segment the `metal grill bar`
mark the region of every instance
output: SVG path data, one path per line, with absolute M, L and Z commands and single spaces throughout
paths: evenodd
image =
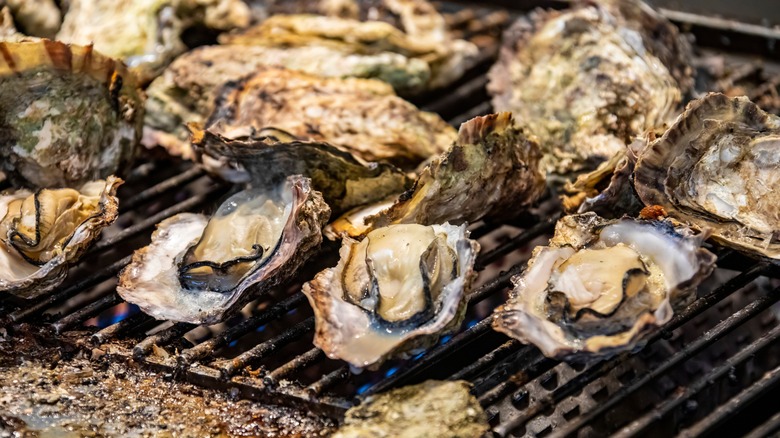
M 153 350 L 154 346 L 164 345 L 188 332 L 197 326 L 195 324 L 183 323 L 176 323 L 170 327 L 146 338 L 141 342 L 136 345 L 133 349 L 133 356 L 136 360 L 143 361 L 143 358 Z
M 61 334 L 67 329 L 81 323 L 105 310 L 122 302 L 122 300 L 116 292 L 112 291 L 101 298 L 86 305 L 55 322 L 52 326 L 57 334 Z
M 270 386 L 274 385 L 280 380 L 324 358 L 324 353 L 319 348 L 312 348 L 305 353 L 296 357 L 282 366 L 272 371 L 269 375 L 264 378 L 264 383 Z
M 98 345 L 115 338 L 119 335 L 139 326 L 153 321 L 153 318 L 143 313 L 137 313 L 99 331 L 92 336 L 90 340 L 93 345 Z
M 167 192 L 185 185 L 201 177 L 205 176 L 205 171 L 199 166 L 194 166 L 189 169 L 179 174 L 149 188 L 138 193 L 126 200 L 122 200 L 120 204 L 120 212 L 124 212 L 133 210 L 143 204 L 158 197 Z
M 460 380 L 467 379 L 471 376 L 477 373 L 483 369 L 504 358 L 520 347 L 522 345 L 518 340 L 511 339 L 489 353 L 481 357 L 471 364 L 465 367 L 451 376 L 450 380 Z
M 763 438 L 767 437 L 774 436 L 780 431 L 780 412 L 772 417 L 763 424 L 756 428 L 744 437 L 747 438 Z
M 336 384 L 344 381 L 351 377 L 350 371 L 347 366 L 343 366 L 327 374 L 317 381 L 313 383 L 306 388 L 307 392 L 312 395 L 318 395 Z

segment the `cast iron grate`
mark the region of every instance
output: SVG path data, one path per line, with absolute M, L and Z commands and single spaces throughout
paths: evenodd
M 374 393 L 429 378 L 469 380 L 489 416 L 494 433 L 500 436 L 577 436 L 678 434 L 696 436 L 729 432 L 762 436 L 780 430 L 777 401 L 780 391 L 778 284 L 778 268 L 717 247 L 719 268 L 711 281 L 701 288 L 698 300 L 681 312 L 640 351 L 589 364 L 563 363 L 544 358 L 538 350 L 491 331 L 489 314 L 505 298 L 511 276 L 521 272 L 533 246 L 547 239 L 560 212 L 549 198 L 538 210 L 510 224 L 474 224 L 471 233 L 484 247 L 477 263 L 481 278 L 469 297 L 469 314 L 462 330 L 427 352 L 407 361 L 392 361 L 376 371 L 353 375 L 347 367 L 312 347 L 313 317 L 298 282 L 284 286 L 246 307 L 242 314 L 211 327 L 155 321 L 122 302 L 115 291 L 115 276 L 128 261 L 132 250 L 145 245 L 156 223 L 179 212 L 208 209 L 231 189 L 227 185 L 211 180 L 200 168 L 157 160 L 136 167 L 122 191 L 120 222 L 92 249 L 64 287 L 42 300 L 22 303 L 0 298 L 0 322 L 12 332 L 22 326 L 51 330 L 65 342 L 75 342 L 88 351 L 99 349 L 114 359 L 135 362 L 178 378 L 245 398 L 302 406 L 336 417 L 353 404 Z M 780 38 L 780 32 L 733 25 L 701 17 L 669 14 L 698 37 L 700 67 L 721 56 L 728 66 L 724 77 L 701 76 L 702 88 L 730 92 L 742 91 L 771 111 L 779 111 L 777 92 L 780 68 L 771 62 L 742 62 L 747 51 L 777 57 L 770 40 Z M 485 75 L 497 52 L 497 36 L 513 15 L 532 5 L 496 1 L 492 7 L 441 3 L 452 26 L 482 47 L 482 55 L 472 70 L 452 88 L 423 97 L 417 102 L 422 108 L 438 112 L 455 126 L 474 116 L 490 112 Z M 298 278 L 305 280 L 324 267 L 335 264 L 336 245 L 325 245 L 320 256 L 309 264 Z M 566 2 L 550 1 L 544 5 L 559 7 Z

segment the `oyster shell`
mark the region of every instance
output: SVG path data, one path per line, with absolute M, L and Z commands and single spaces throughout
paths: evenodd
M 421 111 L 411 104 L 396 96 L 388 85 L 376 80 L 320 78 L 303 73 L 274 68 L 257 68 L 255 73 L 243 79 L 233 76 L 232 61 L 220 62 L 213 52 L 220 49 L 195 51 L 199 56 L 201 66 L 210 65 L 193 77 L 192 64 L 188 67 L 177 60 L 160 80 L 154 82 L 149 90 L 146 144 L 151 146 L 157 144 L 167 145 L 169 151 L 191 157 L 188 145 L 181 142 L 184 133 L 176 130 L 181 121 L 202 122 L 210 112 L 209 123 L 220 132 L 273 127 L 281 129 L 300 139 L 326 142 L 343 149 L 366 161 L 386 161 L 405 167 L 412 167 L 430 156 L 443 151 L 456 136 L 455 130 L 435 114 Z M 225 80 L 232 78 L 219 92 L 220 100 L 215 100 L 216 77 Z M 241 71 L 247 67 L 238 60 L 234 60 L 236 68 Z M 166 78 L 179 83 L 171 88 L 164 84 Z M 205 90 L 204 94 L 196 97 L 195 90 Z
M 582 2 L 574 8 L 563 12 L 538 10 L 521 18 L 506 32 L 498 63 L 490 69 L 488 90 L 493 96 L 493 108 L 498 111 L 512 111 L 540 141 L 545 156 L 544 165 L 547 171 L 563 175 L 591 169 L 619 152 L 639 134 L 646 130 L 662 126 L 677 114 L 683 95 L 691 87 L 690 46 L 670 23 L 641 2 L 634 0 Z
M 477 242 L 469 239 L 465 225 L 455 226 L 446 224 L 428 226 L 413 224 L 392 225 L 369 232 L 361 242 L 345 237 L 340 250 L 340 259 L 336 267 L 323 270 L 302 287 L 314 311 L 316 320 L 314 344 L 332 358 L 339 358 L 358 368 L 378 366 L 388 356 L 407 356 L 433 345 L 439 337 L 458 328 L 465 314 L 466 302 L 465 297 L 474 276 L 473 267 L 479 247 Z
M 508 219 L 523 212 L 541 197 L 546 187 L 544 177 L 539 168 L 541 153 L 536 143 L 523 134 L 523 130 L 515 127 L 510 113 L 500 113 L 475 118 L 461 125 L 458 138 L 448 151 L 435 159 L 422 171 L 411 191 L 403 194 L 395 204 L 387 210 L 367 220 L 374 228 L 393 223 L 408 223 L 431 224 L 447 222 L 473 222 L 485 217 L 497 220 Z
M 54 0 L 0 0 L 0 8 L 7 6 L 10 10 L 15 22 L 20 30 L 27 35 L 37 37 L 54 38 L 61 24 L 62 19 L 62 15 Z
M 477 438 L 485 436 L 490 428 L 487 422 L 487 418 L 478 401 L 471 393 L 471 384 L 465 381 L 437 381 L 429 380 L 420 384 L 407 386 L 369 397 L 360 404 L 348 410 L 345 416 L 344 425 L 332 436 L 333 438 L 396 437 L 444 437 Z
M 67 275 L 69 265 L 75 263 L 92 243 L 98 239 L 102 230 L 114 222 L 118 214 L 118 201 L 115 194 L 118 187 L 124 181 L 111 175 L 107 180 L 94 181 L 86 184 L 78 190 L 70 189 L 41 189 L 33 193 L 23 189 L 0 195 L 0 267 L 0 290 L 23 298 L 34 298 L 49 292 L 59 285 Z
M 230 139 L 208 131 L 193 129 L 193 144 L 199 154 L 211 157 L 213 161 L 226 161 L 239 169 L 229 172 L 228 176 L 240 180 L 250 180 L 255 187 L 264 187 L 276 185 L 289 175 L 300 174 L 311 178 L 312 187 L 320 192 L 333 211 L 340 213 L 357 206 L 367 204 L 403 191 L 410 184 L 407 176 L 397 168 L 387 164 L 371 163 L 364 164 L 350 155 L 326 143 L 303 142 L 295 140 L 281 141 L 275 137 L 249 137 Z
M 152 236 L 152 244 L 135 252 L 131 262 L 121 273 L 117 291 L 126 301 L 136 304 L 146 313 L 156 318 L 200 324 L 217 323 L 253 299 L 290 278 L 322 242 L 321 229 L 331 213 L 319 193 L 312 189 L 308 178 L 292 176 L 274 186 L 248 189 L 229 197 L 210 218 L 201 214 L 185 213 L 176 215 L 161 222 Z
M 222 30 L 248 26 L 250 18 L 249 8 L 240 0 L 71 0 L 69 9 L 64 19 L 62 28 L 57 35 L 57 39 L 76 44 L 94 44 L 96 50 L 124 61 L 144 85 L 160 74 L 167 64 L 187 49 L 180 36 L 187 28 L 198 26 Z
M 24 39 L 26 36 L 18 32 L 15 26 L 12 16 L 8 7 L 2 7 L 0 10 L 0 41 L 18 41 Z
M 777 151 L 780 144 L 780 118 L 763 111 L 745 97 L 731 98 L 721 94 L 713 93 L 691 103 L 668 131 L 641 151 L 634 174 L 635 189 L 645 205 L 659 205 L 673 218 L 699 229 L 710 229 L 713 238 L 720 243 L 745 252 L 780 260 L 780 196 L 775 188 L 780 184 L 780 163 L 777 157 Z
M 93 51 L 90 46 L 84 47 L 46 40 L 17 42 L 0 42 L 0 87 L 0 154 L 3 170 L 14 184 L 30 187 L 75 187 L 90 181 L 123 172 L 131 163 L 141 136 L 143 121 L 143 101 L 132 77 L 121 63 Z
M 670 320 L 675 310 L 695 300 L 697 285 L 712 272 L 716 256 L 699 246 L 706 235 L 693 236 L 684 229 L 675 229 L 669 221 L 646 221 L 627 218 L 609 221 L 590 213 L 562 217 L 557 224 L 555 233 L 548 246 L 536 247 L 524 273 L 513 278 L 514 288 L 507 303 L 496 309 L 493 324 L 494 329 L 526 343 L 533 343 L 548 357 L 576 359 L 580 355 L 608 355 L 642 346 L 646 334 Z

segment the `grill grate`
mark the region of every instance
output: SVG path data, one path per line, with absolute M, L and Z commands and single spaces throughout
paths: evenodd
M 202 209 L 227 193 L 230 187 L 210 180 L 201 169 L 154 161 L 137 167 L 122 190 L 120 223 L 91 249 L 67 285 L 48 297 L 27 304 L 0 298 L 0 324 L 12 332 L 23 323 L 49 331 L 86 349 L 109 344 L 112 359 L 136 362 L 187 381 L 244 398 L 302 406 L 334 417 L 371 394 L 429 378 L 467 379 L 474 384 L 473 392 L 487 411 L 494 432 L 500 436 L 635 435 L 669 434 L 702 435 L 735 431 L 761 436 L 780 429 L 780 416 L 770 408 L 753 410 L 760 400 L 776 400 L 780 389 L 780 364 L 777 340 L 780 332 L 775 303 L 780 297 L 777 266 L 753 261 L 729 250 L 720 250 L 717 270 L 710 285 L 701 288 L 700 297 L 651 338 L 645 350 L 590 364 L 562 363 L 543 357 L 538 350 L 494 332 L 490 327 L 489 312 L 504 299 L 510 278 L 523 270 L 533 244 L 547 240 L 560 213 L 543 208 L 509 224 L 474 224 L 472 234 L 484 246 L 477 263 L 481 281 L 468 297 L 470 310 L 463 331 L 407 362 L 392 361 L 377 371 L 353 375 L 343 363 L 331 360 L 311 345 L 313 318 L 298 283 L 286 285 L 248 306 L 241 315 L 213 327 L 158 322 L 141 313 L 130 313 L 104 328 L 83 334 L 85 322 L 124 305 L 115 291 L 116 274 L 128 263 L 131 250 L 145 245 L 155 224 L 177 213 Z M 496 55 L 498 31 L 518 12 L 442 3 L 449 22 L 484 48 L 476 65 L 454 88 L 425 96 L 417 102 L 423 108 L 441 113 L 454 125 L 491 110 L 485 91 L 486 71 Z M 769 40 L 780 38 L 780 32 L 735 26 L 698 16 L 670 15 L 712 49 L 699 48 L 705 58 L 729 49 L 778 56 Z M 770 110 L 779 111 L 777 92 L 780 69 L 771 63 L 751 63 L 715 80 L 710 88 L 726 90 L 741 89 Z M 299 279 L 307 279 L 322 268 L 335 264 L 336 245 L 325 245 L 321 256 L 305 268 Z M 736 67 L 742 60 L 741 55 L 728 55 Z M 493 2 L 507 8 L 519 8 L 512 2 Z M 554 1 L 545 6 L 561 6 L 566 3 Z

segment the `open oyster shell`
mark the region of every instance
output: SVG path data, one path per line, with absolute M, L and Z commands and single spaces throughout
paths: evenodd
M 580 356 L 606 356 L 641 346 L 647 334 L 670 320 L 675 310 L 695 300 L 697 285 L 710 274 L 714 267 L 715 256 L 699 246 L 706 235 L 693 236 L 683 229 L 675 229 L 669 221 L 645 221 L 626 218 L 609 221 L 590 213 L 581 215 L 565 216 L 557 224 L 555 233 L 548 246 L 536 247 L 525 272 L 513 278 L 514 288 L 507 303 L 496 309 L 493 324 L 494 329 L 526 343 L 533 343 L 548 357 L 576 359 Z
M 364 163 L 326 143 L 297 141 L 286 139 L 282 141 L 273 136 L 249 137 L 230 139 L 208 131 L 193 129 L 193 144 L 198 153 L 210 158 L 212 163 L 221 161 L 224 166 L 234 170 L 222 174 L 237 180 L 250 180 L 255 187 L 275 186 L 289 175 L 298 174 L 311 178 L 312 187 L 321 192 L 322 196 L 334 212 L 341 213 L 350 208 L 374 202 L 405 190 L 410 182 L 405 173 L 391 165 L 376 163 Z
M 721 94 L 712 93 L 689 104 L 685 111 L 665 134 L 643 149 L 637 162 L 634 177 L 636 191 L 646 205 L 659 205 L 673 218 L 699 229 L 709 229 L 714 239 L 723 244 L 750 253 L 780 260 L 780 195 L 776 189 L 780 183 L 780 163 L 777 152 L 780 144 L 780 118 L 763 111 L 745 97 L 731 98 Z
M 308 178 L 292 176 L 276 185 L 244 190 L 228 198 L 210 218 L 201 214 L 183 213 L 164 220 L 153 234 L 151 244 L 135 252 L 131 262 L 121 273 L 117 292 L 127 301 L 137 305 L 146 313 L 156 318 L 200 324 L 217 323 L 253 299 L 290 278 L 318 247 L 322 240 L 321 229 L 331 213 L 319 193 L 312 189 Z
M 540 171 L 539 163 L 541 153 L 536 143 L 524 135 L 522 129 L 515 127 L 510 113 L 500 113 L 475 118 L 461 125 L 457 139 L 447 152 L 434 159 L 421 173 L 412 189 L 402 195 L 390 208 L 364 220 L 344 218 L 347 223 L 336 223 L 330 234 L 342 232 L 352 236 L 357 236 L 363 233 L 367 227 L 358 222 L 368 223 L 373 228 L 400 223 L 416 223 L 426 225 L 448 222 L 456 223 L 473 222 L 482 218 L 490 218 L 496 220 L 507 219 L 522 213 L 541 197 L 546 187 L 544 175 Z
M 181 40 L 182 33 L 188 28 L 198 26 L 221 30 L 247 26 L 250 20 L 250 12 L 248 6 L 240 0 L 70 0 L 70 6 L 56 39 L 77 44 L 94 44 L 96 50 L 124 61 L 137 77 L 140 83 L 147 83 L 157 76 L 174 57 L 186 51 L 187 47 Z
M 131 163 L 141 136 L 143 123 L 143 99 L 132 77 L 121 63 L 93 51 L 91 46 L 81 47 L 48 40 L 18 42 L 0 42 L 0 50 L 5 55 L 0 58 L 0 124 L 2 131 L 0 138 L 0 154 L 3 170 L 14 184 L 29 187 L 76 187 L 90 181 L 123 172 Z
M 371 231 L 361 242 L 346 237 L 342 242 L 339 261 L 336 267 L 323 270 L 302 288 L 314 310 L 316 321 L 314 344 L 325 352 L 329 357 L 342 359 L 357 368 L 376 367 L 387 357 L 409 355 L 433 345 L 439 337 L 458 328 L 464 316 L 466 305 L 465 297 L 474 276 L 473 267 L 479 247 L 477 242 L 469 239 L 465 225 L 455 226 L 446 223 L 442 225 L 399 224 Z
M 498 111 L 512 111 L 540 141 L 545 156 L 544 164 L 547 171 L 563 175 L 592 169 L 618 152 L 645 130 L 660 127 L 676 115 L 684 94 L 691 87 L 690 46 L 670 23 L 637 0 L 603 0 L 595 2 L 579 2 L 574 8 L 562 12 L 537 10 L 521 18 L 505 33 L 499 60 L 490 70 L 488 90 L 493 96 L 493 108 Z
M 92 181 L 79 189 L 41 189 L 33 193 L 24 189 L 0 195 L 0 272 L 0 291 L 24 298 L 34 298 L 49 292 L 60 284 L 67 275 L 69 265 L 77 262 L 90 245 L 98 239 L 102 230 L 114 222 L 118 214 L 118 201 L 115 194 L 118 187 L 124 181 L 111 175 L 107 180 Z

